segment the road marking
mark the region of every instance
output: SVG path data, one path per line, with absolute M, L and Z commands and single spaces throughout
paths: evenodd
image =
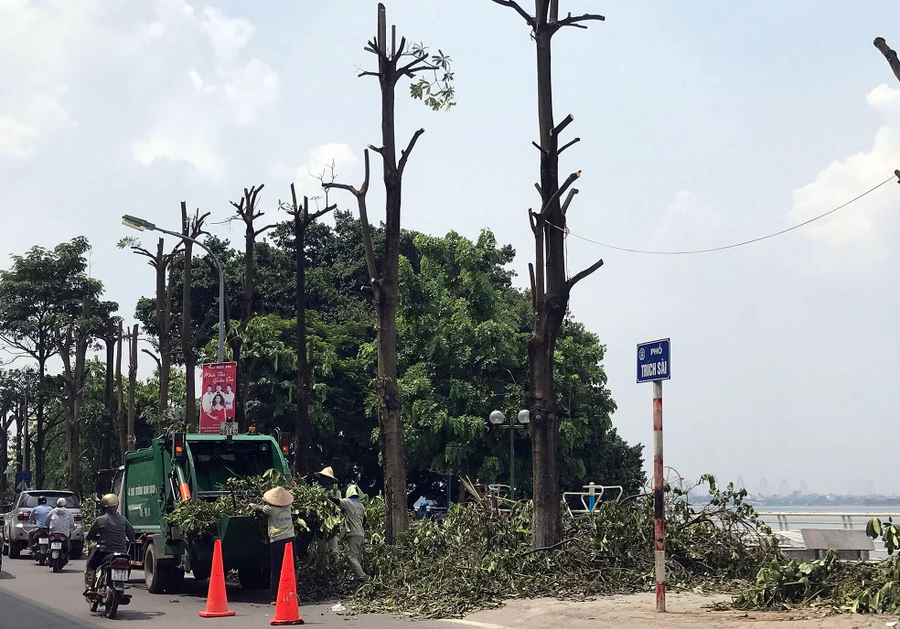
M 468 626 L 477 627 L 481 629 L 513 629 L 506 626 L 490 623 L 460 619 L 439 619 L 439 621 L 459 624 Z

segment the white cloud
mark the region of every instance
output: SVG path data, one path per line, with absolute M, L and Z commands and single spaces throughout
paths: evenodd
M 350 145 L 341 143 L 329 143 L 320 146 L 309 152 L 308 160 L 304 166 L 297 169 L 295 176 L 295 187 L 299 196 L 317 197 L 322 195 L 321 183 L 318 178 L 325 172 L 327 182 L 330 178 L 333 164 L 335 177 L 341 182 L 348 181 L 356 185 L 360 183 L 348 178 L 348 170 L 341 167 L 353 165 L 358 160 Z M 283 167 L 279 165 L 275 167 L 275 171 L 283 171 Z
M 652 249 L 672 250 L 678 248 L 713 246 L 720 243 L 710 243 L 707 238 L 724 224 L 724 216 L 704 203 L 692 191 L 680 190 L 675 193 L 673 200 L 667 204 L 665 216 L 652 235 L 648 246 Z
M 259 121 L 262 113 L 276 101 L 281 88 L 277 71 L 248 51 L 255 28 L 244 18 L 232 17 L 211 6 L 195 6 L 187 0 L 118 0 L 114 4 L 92 0 L 0 0 L 0 70 L 6 84 L 16 84 L 17 90 L 0 92 L 0 155 L 26 156 L 52 129 L 55 135 L 61 122 L 77 123 L 77 115 L 106 115 L 119 127 L 109 130 L 109 141 L 119 144 L 110 149 L 129 148 L 136 162 L 149 165 L 158 159 L 185 162 L 212 178 L 221 178 L 227 173 L 224 142 L 241 128 Z
M 839 206 L 887 178 L 900 161 L 900 90 L 881 84 L 867 95 L 867 102 L 884 116 L 884 123 L 876 133 L 871 149 L 867 152 L 859 152 L 841 161 L 834 161 L 821 171 L 812 182 L 793 191 L 793 208 L 787 214 L 787 225 L 796 225 Z M 808 238 L 825 246 L 835 248 L 856 244 L 870 244 L 878 238 L 879 220 L 882 214 L 896 208 L 896 198 L 877 191 L 836 214 L 801 229 Z

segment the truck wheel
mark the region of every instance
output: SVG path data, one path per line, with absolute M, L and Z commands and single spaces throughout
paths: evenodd
M 185 571 L 180 568 L 171 568 L 168 577 L 168 581 L 166 589 L 169 594 L 181 594 L 183 590 L 185 575 Z
M 21 555 L 22 546 L 21 548 L 17 542 L 11 541 L 9 544 L 9 555 L 10 559 L 19 559 Z
M 166 588 L 166 582 L 167 571 L 166 567 L 159 565 L 152 545 L 148 545 L 144 551 L 143 562 L 143 566 L 145 578 L 145 582 L 148 592 L 155 594 L 160 594 L 164 592 Z
M 81 559 L 83 555 L 83 543 L 72 543 L 71 546 L 71 552 L 70 559 L 75 560 Z
M 243 590 L 257 590 L 268 586 L 269 572 L 266 567 L 247 567 L 239 568 L 238 573 L 239 581 Z

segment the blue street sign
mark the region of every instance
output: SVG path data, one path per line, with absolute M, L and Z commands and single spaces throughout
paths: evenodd
M 667 380 L 671 378 L 670 347 L 670 339 L 667 338 L 637 345 L 637 383 Z

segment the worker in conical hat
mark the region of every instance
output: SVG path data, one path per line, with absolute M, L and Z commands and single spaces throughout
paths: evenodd
M 331 466 L 326 466 L 321 471 L 314 474 L 315 479 L 325 490 L 326 496 L 330 499 L 341 500 L 341 493 L 337 486 L 338 480 Z M 337 553 L 338 549 L 338 541 L 336 536 L 327 539 L 319 536 L 316 543 L 317 553 L 317 570 L 324 573 L 328 552 Z
M 330 465 L 322 469 L 322 471 L 315 473 L 315 477 L 324 484 L 326 483 L 337 484 L 339 480 L 335 477 L 333 469 Z
M 270 593 L 272 605 L 276 602 L 285 550 L 288 543 L 293 542 L 294 553 L 296 558 L 296 537 L 292 514 L 293 494 L 285 488 L 279 486 L 266 491 L 263 496 L 264 504 L 251 504 L 250 509 L 264 513 L 267 517 L 269 545 L 270 551 Z

